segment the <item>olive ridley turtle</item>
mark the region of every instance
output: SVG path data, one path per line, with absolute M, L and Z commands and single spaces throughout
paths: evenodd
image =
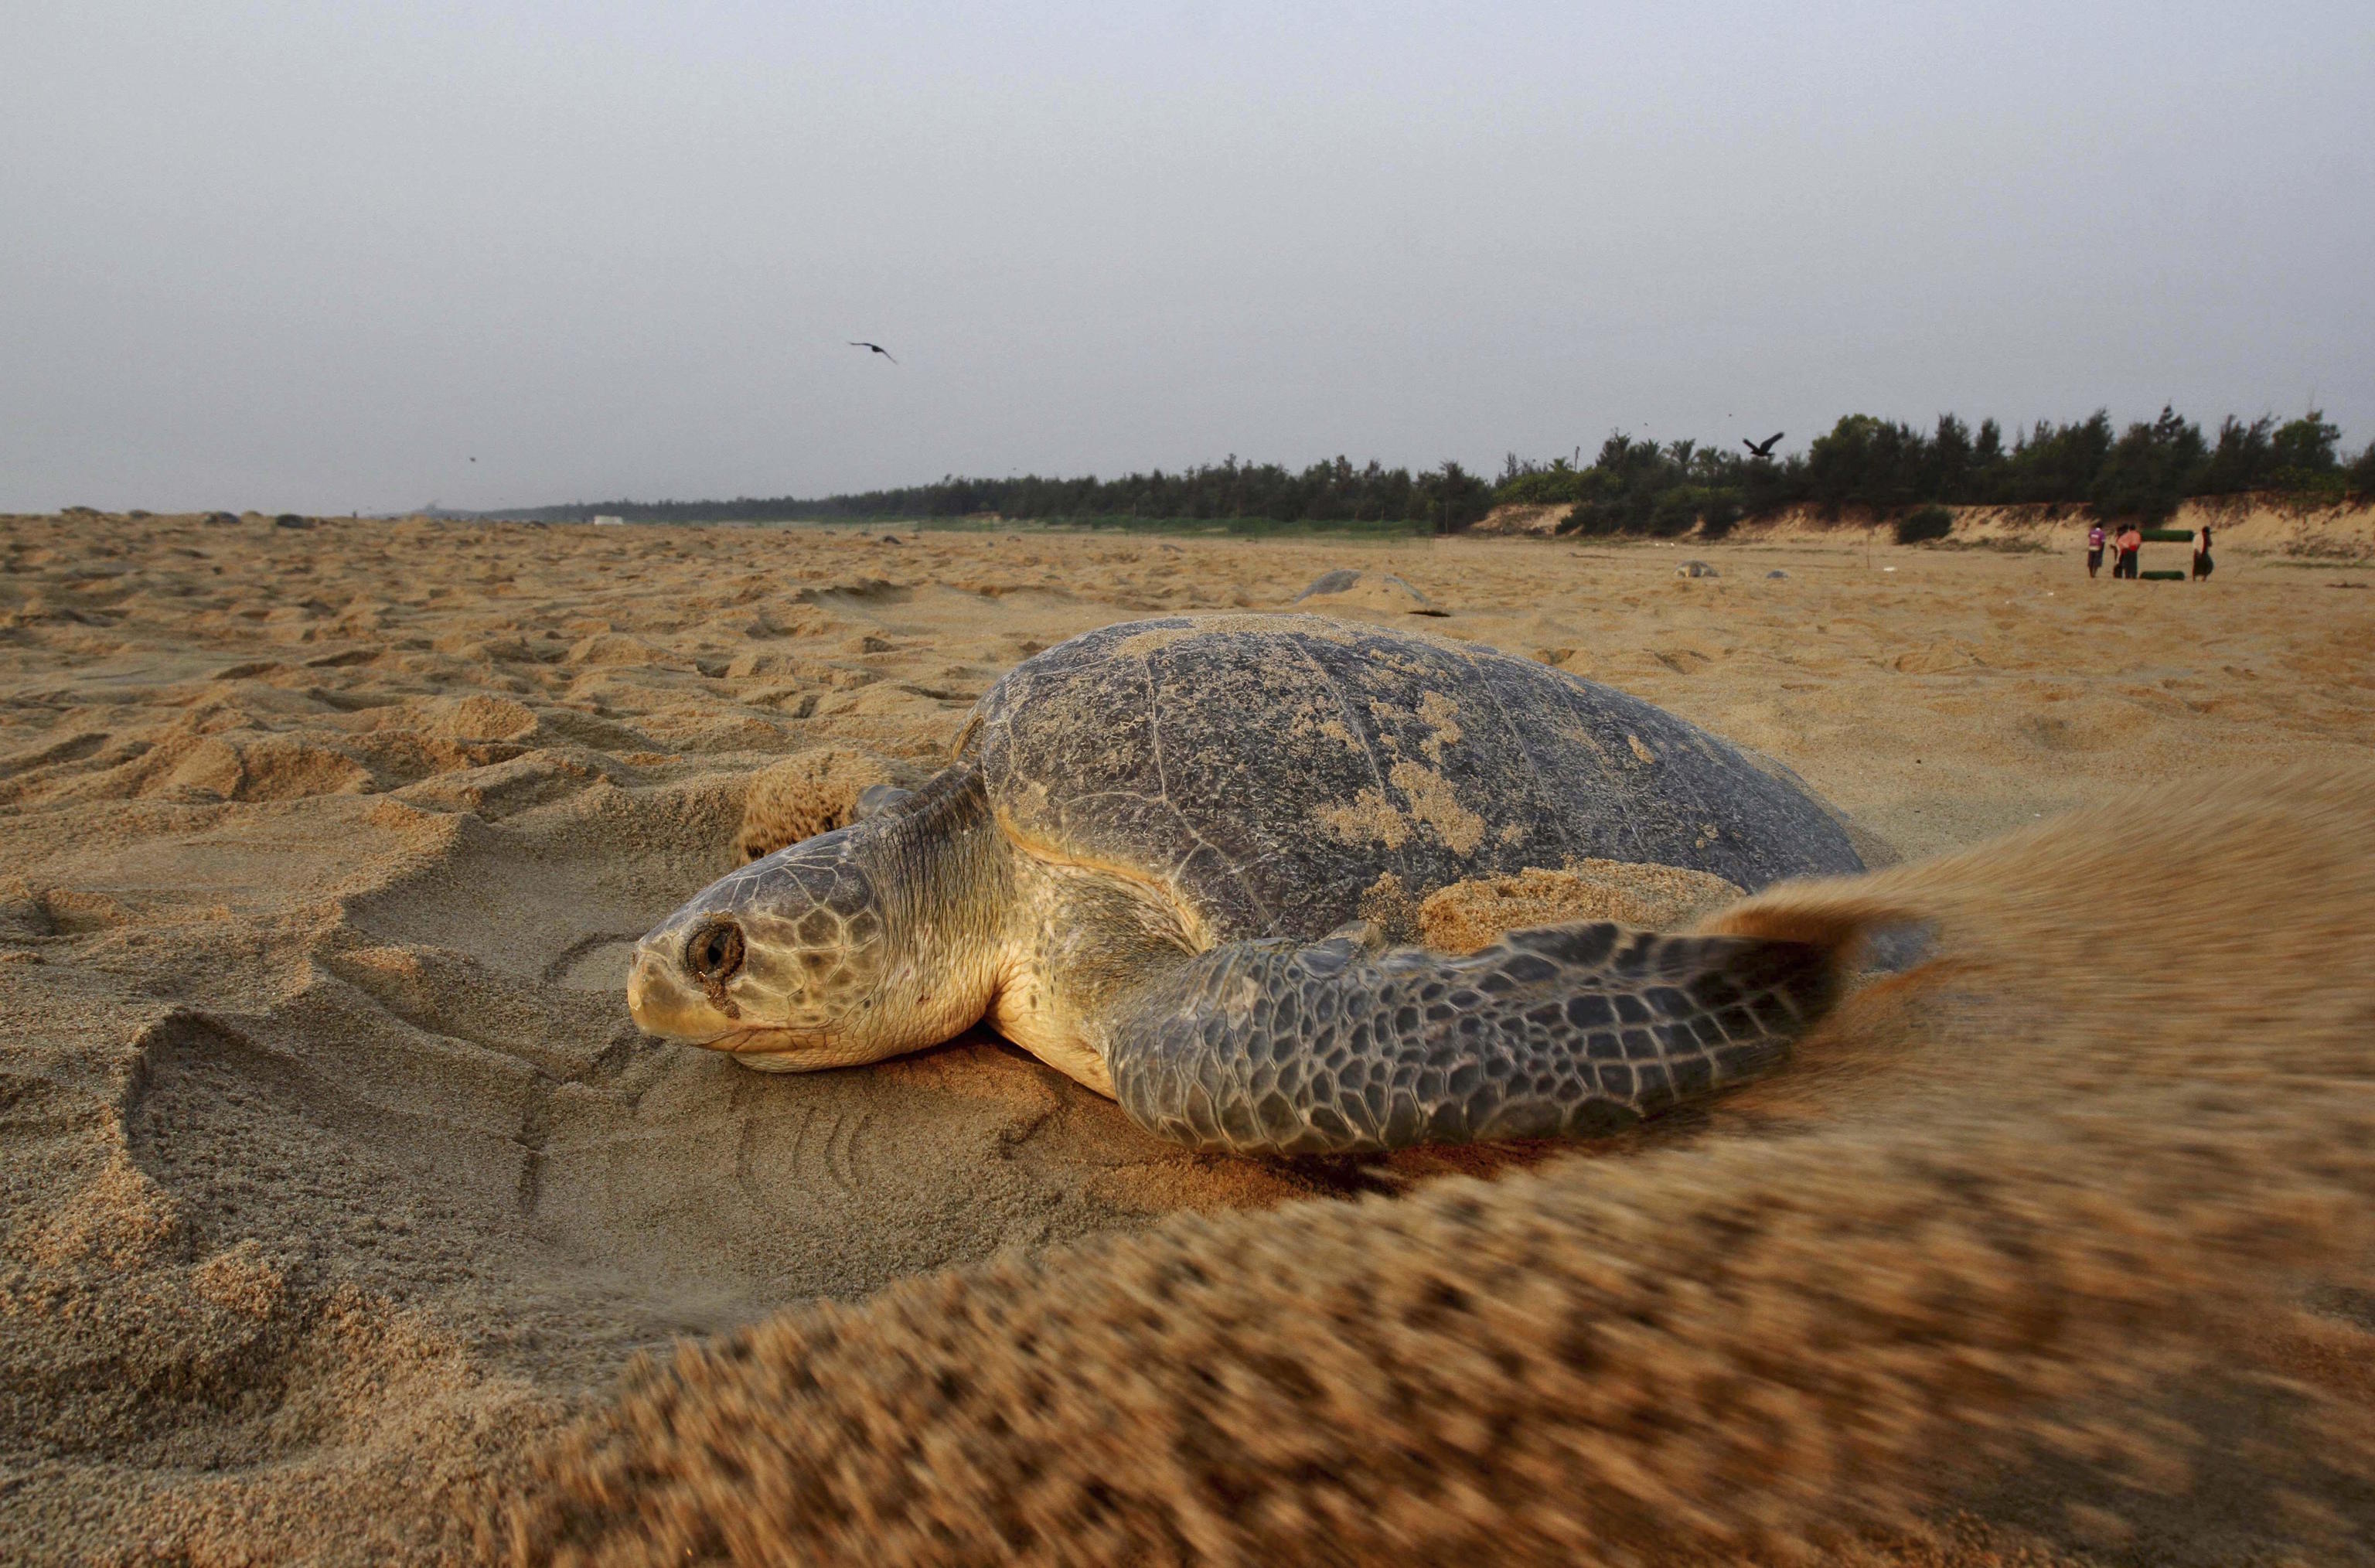
M 1301 615 L 1164 619 L 1112 626 L 1037 654 L 979 701 L 949 766 L 916 791 L 869 790 L 858 820 L 767 855 L 705 889 L 642 939 L 628 988 L 629 1008 L 647 1032 L 720 1050 L 770 1072 L 870 1063 L 947 1041 L 981 1020 L 1161 1134 L 1199 1147 L 1252 1152 L 1358 1152 L 1421 1142 L 1606 1133 L 1773 1066 L 1835 995 L 1835 953 L 1813 943 L 1650 932 L 1589 920 L 1515 933 L 1464 958 L 1408 945 L 1416 902 L 1451 884 L 1591 860 L 1688 868 L 1755 890 L 1782 878 L 1862 870 L 1841 823 L 1790 774 L 1630 695 L 1474 645 Z

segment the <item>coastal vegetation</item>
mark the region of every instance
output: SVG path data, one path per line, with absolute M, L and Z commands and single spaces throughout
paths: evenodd
M 1360 532 L 1457 532 L 1482 519 L 1495 502 L 1492 485 L 1452 461 L 1421 473 L 1372 462 L 1358 467 L 1341 456 L 1297 471 L 1276 464 L 1246 464 L 1232 454 L 1222 464 L 1125 476 L 1119 478 L 1019 477 L 1001 479 L 948 477 L 930 484 L 821 498 L 644 503 L 621 501 L 549 509 L 528 514 L 552 521 L 607 513 L 643 522 L 738 521 L 954 521 L 976 517 L 1111 527 L 1175 527 L 1181 523 L 1203 523 L 1243 535 L 1281 531 L 1269 525 L 1302 525 Z
M 2302 499 L 2332 499 L 2375 490 L 2375 442 L 2351 462 L 2339 455 L 2340 430 L 2314 410 L 2292 421 L 2224 419 L 2215 437 L 2166 407 L 2156 419 L 2117 430 L 2106 410 L 2068 425 L 2041 420 L 2010 439 L 1992 419 L 1973 429 L 1955 414 L 1942 415 L 1931 431 L 1866 415 L 1845 416 L 1801 454 L 1767 460 L 1685 440 L 1661 444 L 1612 433 L 1589 466 L 1508 460 L 1494 494 L 1498 503 L 1572 504 L 1561 532 L 1675 536 L 1695 526 L 1719 536 L 1740 519 L 1807 505 L 1832 516 L 1849 507 L 1896 516 L 1932 507 L 2038 504 L 2083 505 L 2100 515 L 2160 522 L 2191 498 L 2272 492 Z
M 2069 424 L 2042 419 L 2008 436 L 1997 421 L 1941 415 L 1931 430 L 1861 413 L 1844 417 L 1801 452 L 1772 458 L 1686 439 L 1661 443 L 1618 430 L 1606 437 L 1590 462 L 1507 458 L 1496 483 L 1449 461 L 1424 471 L 1336 458 L 1298 468 L 1239 461 L 1119 477 L 968 478 L 818 498 L 574 504 L 509 514 L 557 521 L 610 514 L 644 522 L 748 521 L 907 522 L 950 525 L 975 519 L 1148 531 L 1199 526 L 1235 534 L 1460 532 L 1502 505 L 1566 506 L 1557 532 L 1596 536 L 1720 536 L 1742 520 L 1806 506 L 1833 517 L 1851 508 L 1896 519 L 1912 536 L 1941 537 L 1944 507 L 2041 504 L 2086 507 L 2098 515 L 2160 523 L 2188 499 L 2264 492 L 2311 501 L 2375 492 L 2375 441 L 2353 458 L 2342 453 L 2340 430 L 2315 408 L 2293 420 L 2223 419 L 2214 435 L 2166 406 L 2156 419 L 2117 428 L 2105 409 Z

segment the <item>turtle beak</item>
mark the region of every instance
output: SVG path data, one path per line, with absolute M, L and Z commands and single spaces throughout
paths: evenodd
M 647 945 L 637 952 L 627 987 L 627 1006 L 635 1024 L 646 1033 L 679 1042 L 704 1043 L 735 1032 L 737 1025 L 711 1003 L 706 996 L 672 972 L 674 966 Z
M 690 983 L 665 951 L 647 945 L 637 952 L 625 993 L 628 1008 L 636 1025 L 646 1033 L 678 1043 L 723 1052 L 746 1065 L 769 1072 L 803 1071 L 819 1064 L 794 1046 L 818 1047 L 829 1043 L 826 1035 L 802 1036 L 780 1028 L 757 1026 L 722 1010 L 700 987 Z

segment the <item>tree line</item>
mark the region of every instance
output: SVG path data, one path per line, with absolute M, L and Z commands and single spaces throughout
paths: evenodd
M 954 519 L 988 513 L 1013 520 L 1103 524 L 1196 521 L 1223 524 L 1409 525 L 1442 532 L 1459 531 L 1483 517 L 1495 503 L 1492 485 L 1453 461 L 1419 472 L 1371 462 L 1358 468 L 1342 456 L 1296 471 L 1279 465 L 1243 463 L 1233 454 L 1222 464 L 1126 476 L 1114 479 L 1027 476 L 999 479 L 947 477 L 935 483 L 812 499 L 742 499 L 728 502 L 613 502 L 548 509 L 528 515 L 557 521 L 607 513 L 648 522 L 799 520 L 856 521 Z
M 2166 407 L 2156 419 L 2116 430 L 2106 410 L 2066 425 L 2042 419 L 2007 442 L 1996 420 L 1983 420 L 1975 431 L 1956 415 L 1942 415 L 1932 431 L 1866 415 L 1847 415 L 1801 454 L 1772 460 L 1685 440 L 1660 444 L 1618 432 L 1608 437 L 1589 465 L 1527 462 L 1511 454 L 1494 492 L 1497 502 L 1570 505 L 1561 531 L 1672 536 L 1697 525 L 1719 535 L 1741 519 L 1805 504 L 1833 515 L 1850 506 L 1891 514 L 1921 505 L 2085 504 L 2101 515 L 2159 523 L 2188 499 L 2271 491 L 2309 498 L 2375 492 L 2375 442 L 2352 461 L 2339 454 L 2340 431 L 2317 410 L 2281 425 L 2267 416 L 2248 423 L 2229 416 L 2214 437 Z
M 1456 533 L 1504 503 L 1566 505 L 1560 532 L 1674 536 L 1696 526 L 1719 535 L 1741 520 L 1803 504 L 1833 515 L 1850 506 L 1895 515 L 1921 505 L 2085 504 L 2101 515 L 2161 522 L 2187 499 L 2272 491 L 2309 499 L 2375 492 L 2375 442 L 2354 458 L 2342 454 L 2339 430 L 2316 410 L 2292 420 L 2224 419 L 2214 436 L 2166 407 L 2156 419 L 2117 429 L 2105 410 L 2066 425 L 2043 419 L 2010 437 L 1991 419 L 1973 429 L 1955 414 L 1942 415 L 1932 430 L 1861 414 L 1846 416 L 1801 453 L 1772 459 L 1685 439 L 1663 443 L 1616 431 L 1588 464 L 1507 459 L 1496 484 L 1448 460 L 1429 470 L 1353 465 L 1342 455 L 1299 469 L 1239 461 L 1101 479 L 1092 477 L 944 477 L 936 483 L 816 498 L 743 498 L 729 501 L 606 501 L 504 514 L 558 521 L 612 514 L 644 522 L 933 520 L 976 516 L 1095 525 L 1202 522 L 1255 531 L 1262 525 L 1394 525 Z

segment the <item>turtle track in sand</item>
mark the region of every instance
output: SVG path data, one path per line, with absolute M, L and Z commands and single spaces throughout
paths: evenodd
M 498 824 L 459 818 L 443 852 L 342 902 L 344 919 L 309 945 L 303 980 L 260 1011 L 186 1010 L 153 1032 L 126 1114 L 135 1158 L 179 1198 L 215 1213 L 226 1181 L 263 1212 L 316 1202 L 304 1172 L 368 1167 L 358 1190 L 433 1189 L 448 1237 L 424 1223 L 372 1241 L 353 1268 L 407 1294 L 457 1256 L 479 1275 L 564 1276 L 670 1330 L 755 1313 L 786 1298 L 858 1295 L 903 1274 L 1097 1224 L 1066 1179 L 980 1180 L 979 1173 L 1069 1113 L 1105 1119 L 1062 1079 L 984 1038 L 880 1070 L 780 1080 L 743 1072 L 726 1058 L 644 1041 L 623 1016 L 617 983 L 632 937 L 681 894 L 688 859 L 713 866 L 735 815 L 722 781 L 695 789 L 579 797 Z M 205 1166 L 150 1160 L 149 1126 L 191 1124 L 176 1146 L 208 1150 Z M 885 1112 L 892 1124 L 931 1126 L 937 1150 L 926 1162 L 885 1148 Z M 714 1303 L 686 1319 L 673 1314 L 682 1301 Z

